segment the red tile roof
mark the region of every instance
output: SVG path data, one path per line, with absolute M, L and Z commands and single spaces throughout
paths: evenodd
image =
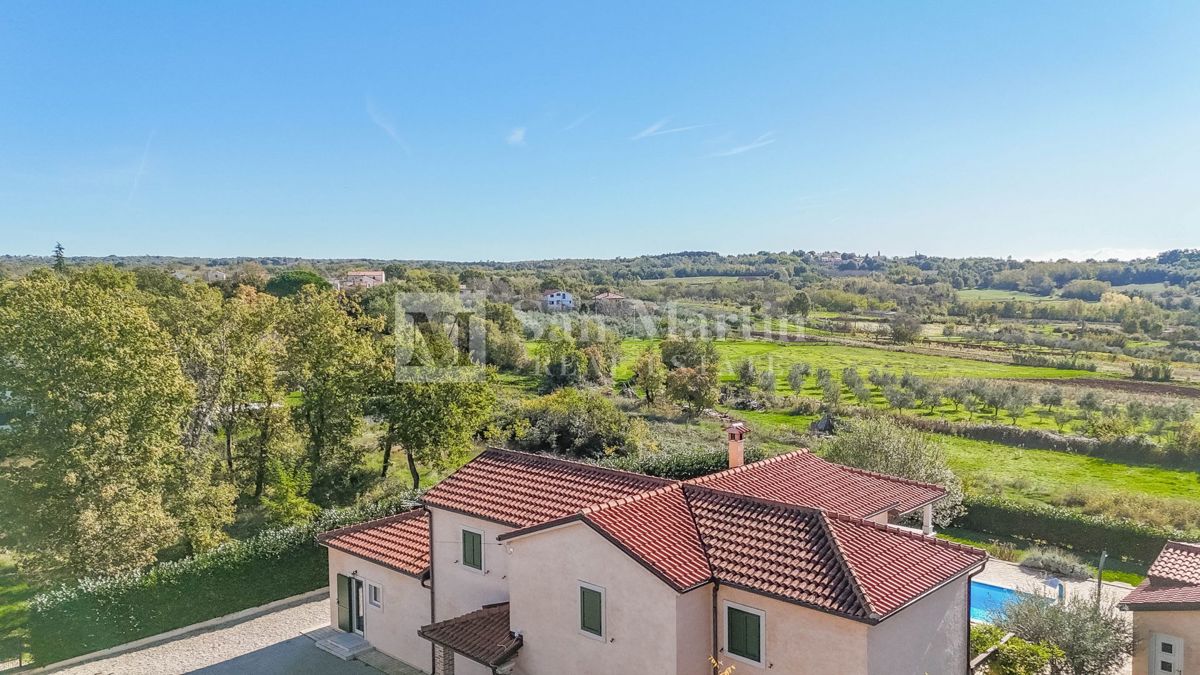
M 539 455 L 494 449 L 489 449 L 426 492 L 422 501 L 428 505 L 445 508 L 515 527 L 526 527 L 580 512 L 585 508 L 669 485 L 674 481 Z
M 938 500 L 946 493 L 941 487 L 830 463 L 804 450 L 800 450 L 695 479 L 687 482 L 720 490 L 753 496 L 780 502 L 808 506 L 864 518 L 892 510 L 906 513 Z
M 684 489 L 717 581 L 863 620 L 881 620 L 924 594 L 982 564 L 987 556 L 983 551 L 864 520 L 803 507 L 687 485 Z
M 427 510 L 418 508 L 388 517 L 334 530 L 318 535 L 318 542 L 332 549 L 338 550 L 412 576 L 420 577 L 428 570 L 430 561 L 429 516 Z
M 494 668 L 509 660 L 522 647 L 522 637 L 512 633 L 509 626 L 509 602 L 486 606 L 480 609 L 454 618 L 420 627 L 418 635 L 435 643 L 449 648 L 488 667 Z
M 1136 610 L 1169 609 L 1200 609 L 1200 543 L 1173 542 L 1169 540 L 1149 570 L 1147 578 L 1121 601 L 1123 607 Z

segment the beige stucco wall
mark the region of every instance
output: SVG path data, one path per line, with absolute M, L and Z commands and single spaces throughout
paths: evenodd
M 719 659 L 724 666 L 735 665 L 735 675 L 757 674 L 824 675 L 835 673 L 842 675 L 864 674 L 868 672 L 868 628 L 866 624 L 738 589 L 722 586 L 718 593 L 719 638 L 722 650 Z M 755 666 L 724 654 L 726 600 L 764 612 L 765 649 L 763 655 L 767 667 Z
M 354 576 L 381 587 L 383 594 L 382 609 L 366 604 L 363 637 L 381 652 L 428 672 L 432 667 L 430 643 L 417 635 L 417 629 L 429 622 L 430 593 L 428 589 L 422 587 L 418 579 L 335 550 L 329 550 L 329 565 L 331 625 L 337 627 L 336 575 Z
M 511 541 L 510 586 L 512 592 L 511 627 L 523 634 L 525 641 L 517 660 L 517 673 L 524 675 L 611 675 L 615 673 L 646 675 L 706 674 L 709 638 L 705 637 L 711 594 L 705 587 L 681 595 L 584 523 L 575 523 Z M 604 588 L 605 640 L 579 632 L 579 581 Z M 679 654 L 678 630 L 688 632 L 689 663 L 676 665 Z M 684 609 L 700 617 L 689 616 L 680 623 L 679 612 Z
M 969 579 L 965 576 L 925 597 L 874 626 L 868 632 L 868 653 L 870 673 L 879 675 L 911 673 L 915 675 L 965 672 L 968 664 L 969 645 L 967 640 L 969 600 Z
M 1162 633 L 1182 639 L 1184 643 L 1184 674 L 1200 673 L 1200 609 L 1190 611 L 1141 611 L 1133 612 L 1133 623 L 1135 642 L 1135 650 L 1132 663 L 1133 675 L 1145 675 L 1156 672 L 1150 668 L 1151 633 Z
M 480 609 L 483 605 L 509 601 L 509 557 L 495 537 L 514 528 L 430 506 L 435 617 L 438 622 Z M 461 566 L 461 532 L 463 527 L 482 532 L 483 572 Z M 455 659 L 455 675 L 490 675 L 491 670 L 458 654 Z

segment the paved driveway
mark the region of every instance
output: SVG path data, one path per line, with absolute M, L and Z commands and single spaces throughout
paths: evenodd
M 257 675 L 381 675 L 378 671 L 359 661 L 344 661 L 316 648 L 313 640 L 300 633 L 329 624 L 328 598 L 321 598 L 234 624 L 127 653 L 57 671 L 58 675 L 147 675 L 197 673 L 208 675 L 229 675 L 245 673 Z

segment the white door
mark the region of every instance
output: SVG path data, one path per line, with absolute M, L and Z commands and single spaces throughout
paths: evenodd
M 1183 673 L 1184 655 L 1184 643 L 1180 638 L 1164 634 L 1152 633 L 1153 644 L 1150 653 L 1152 659 L 1150 673 L 1157 675 L 1179 675 Z

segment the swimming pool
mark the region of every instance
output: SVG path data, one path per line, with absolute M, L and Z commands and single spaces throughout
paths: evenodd
M 992 615 L 1002 609 L 1005 604 L 1020 597 L 1021 593 L 1012 589 L 1000 587 L 972 580 L 970 584 L 970 617 L 972 621 L 990 622 Z

